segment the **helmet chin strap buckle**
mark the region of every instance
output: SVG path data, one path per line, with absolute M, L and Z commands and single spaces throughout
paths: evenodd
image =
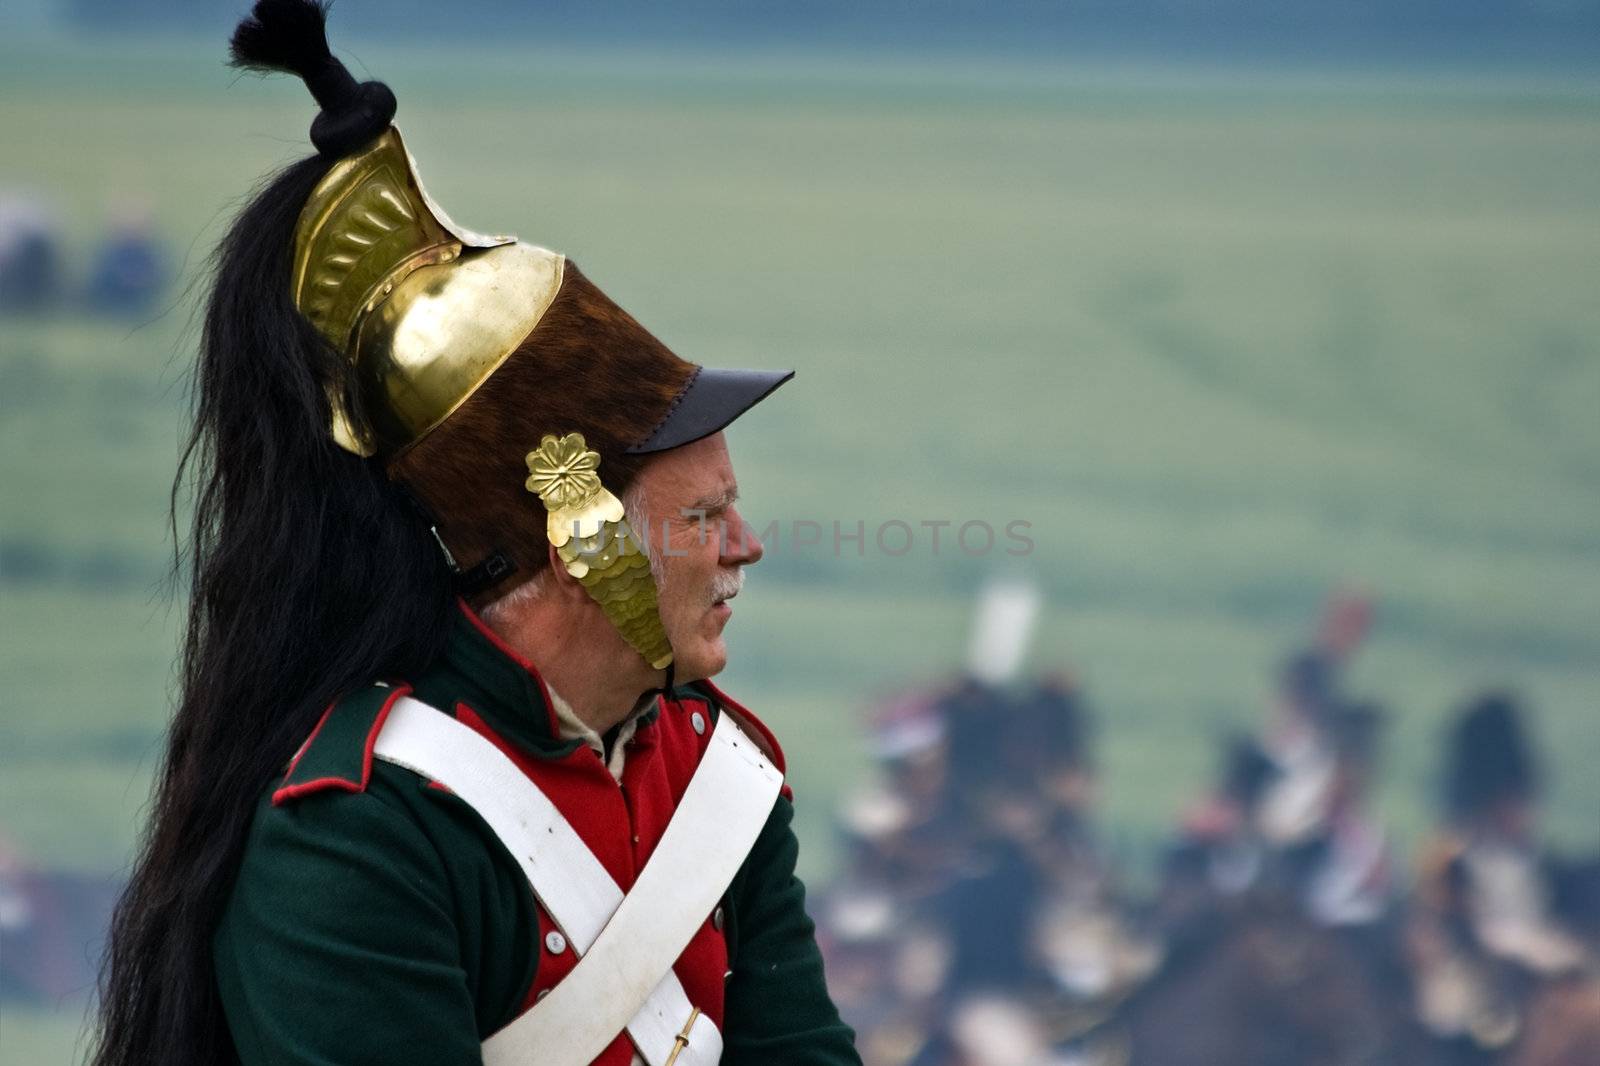
M 516 565 L 503 552 L 496 550 L 470 569 L 463 571 L 456 567 L 446 548 L 446 558 L 451 563 L 456 585 L 464 595 L 470 596 L 494 586 L 516 570 Z
M 516 570 L 516 565 L 504 551 L 496 549 L 473 567 L 463 570 L 440 534 L 438 520 L 424 501 L 406 485 L 399 483 L 402 497 L 425 526 L 438 547 L 458 592 L 464 596 L 472 596 L 497 584 Z

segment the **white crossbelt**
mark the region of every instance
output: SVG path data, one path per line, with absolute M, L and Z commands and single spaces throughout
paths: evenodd
M 625 1029 L 648 1066 L 712 1066 L 720 1060 L 722 1040 L 716 1025 L 692 1006 L 672 966 L 726 890 L 763 827 L 781 788 L 782 776 L 726 712 L 721 714 L 707 749 L 662 838 L 630 892 L 625 894 L 547 796 L 487 739 L 454 718 L 412 697 L 401 697 L 391 709 L 374 747 L 374 755 L 446 786 L 477 811 L 521 866 L 541 904 L 580 958 L 574 969 L 529 1010 L 483 1043 L 484 1066 L 588 1066 Z

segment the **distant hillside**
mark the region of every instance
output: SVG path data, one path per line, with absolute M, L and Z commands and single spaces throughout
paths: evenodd
M 956 48 L 1107 53 L 1149 58 L 1244 59 L 1321 59 L 1333 61 L 1595 65 L 1600 48 L 1600 4 L 1591 0 L 1019 0 L 808 0 L 609 0 L 597 3 L 489 0 L 458 0 L 446 6 L 426 0 L 339 0 L 340 21 L 360 36 L 480 38 L 489 33 L 542 39 L 713 44 L 818 44 L 878 48 Z M 99 30 L 223 28 L 247 8 L 245 0 L 60 0 L 62 17 L 76 27 Z

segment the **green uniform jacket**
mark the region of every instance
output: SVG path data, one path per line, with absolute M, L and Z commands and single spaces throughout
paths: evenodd
M 552 927 L 520 869 L 477 813 L 445 789 L 371 756 L 371 743 L 396 689 L 378 687 L 336 703 L 255 813 L 236 884 L 213 943 L 218 989 L 244 1066 L 424 1066 L 480 1063 L 481 1041 L 511 1021 L 574 965 L 571 949 L 553 954 L 545 938 Z M 648 713 L 630 744 L 620 786 L 588 746 L 560 738 L 542 682 L 463 607 L 440 662 L 409 682 L 417 698 L 454 714 L 492 739 L 549 793 L 626 890 L 642 864 L 698 762 L 697 740 L 712 731 L 688 726 L 693 717 L 715 716 L 727 698 L 707 683 L 682 687 Z M 675 968 L 692 1000 L 721 1024 L 727 1066 L 860 1064 L 852 1036 L 829 999 L 802 885 L 796 878 L 791 799 L 786 789 L 713 918 L 704 924 Z M 596 1062 L 625 1066 L 632 1054 L 624 1035 Z

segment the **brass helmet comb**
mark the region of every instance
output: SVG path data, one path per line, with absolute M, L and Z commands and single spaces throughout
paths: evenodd
M 358 455 L 391 457 L 409 448 L 456 410 L 526 338 L 549 307 L 562 283 L 564 256 L 505 236 L 485 236 L 456 225 L 426 194 L 398 130 L 392 126 L 366 148 L 337 162 L 313 191 L 297 224 L 291 286 L 295 305 L 329 342 L 350 360 L 368 424 L 359 426 L 349 415 L 347 397 L 330 395 L 334 439 Z

